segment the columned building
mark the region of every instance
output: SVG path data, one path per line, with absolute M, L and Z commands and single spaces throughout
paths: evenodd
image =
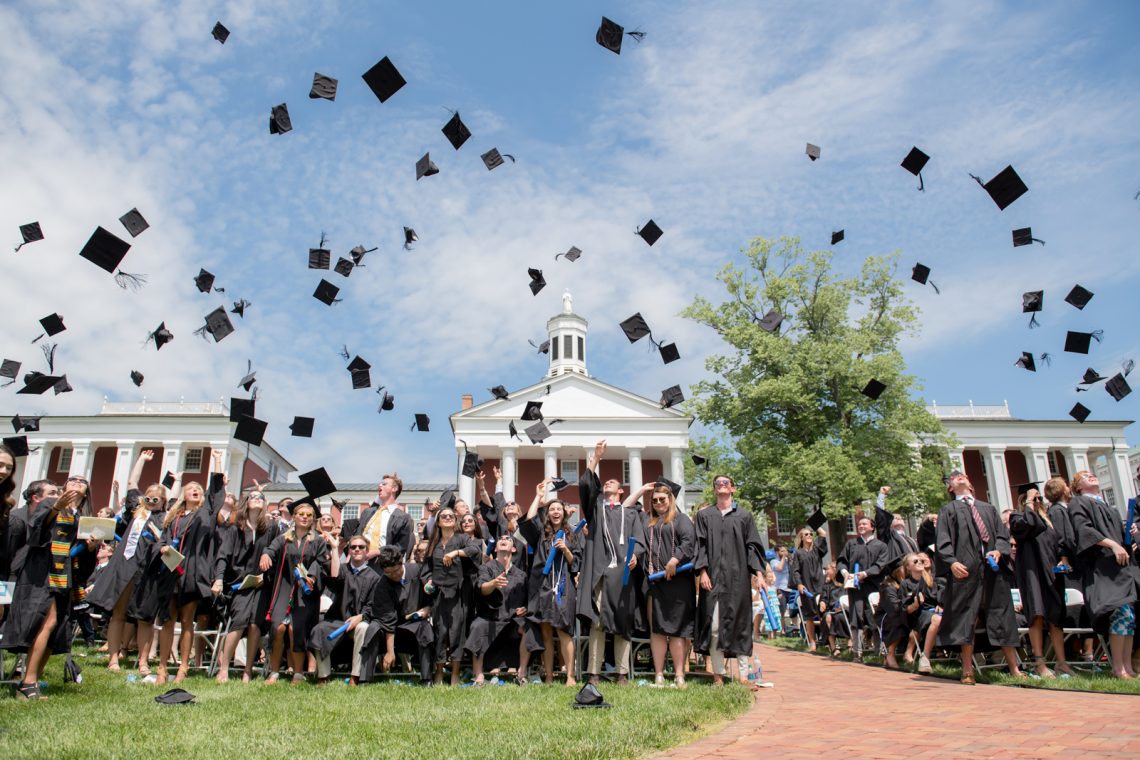
M 662 476 L 684 486 L 691 416 L 591 377 L 586 368 L 588 321 L 573 312 L 571 295 L 564 295 L 562 312 L 548 319 L 549 365 L 545 376 L 534 384 L 509 392 L 509 398 L 473 405 L 470 394 L 463 397 L 460 411 L 450 416 L 460 468 L 467 450 L 477 452 L 485 461 L 489 490 L 492 486 L 491 466 L 502 468 L 504 497 L 529 505 L 538 483 L 545 477 L 560 477 L 575 485 L 597 440 L 606 439 L 608 448 L 599 473 L 603 481 L 615 477 L 626 485 L 626 494 Z M 531 443 L 524 430 L 535 422 L 520 420 L 529 401 L 541 402 L 541 413 L 552 434 L 542 442 Z M 472 503 L 475 497 L 474 479 L 459 476 L 460 497 Z M 578 488 L 568 488 L 560 494 L 568 503 L 577 504 Z M 678 504 L 685 509 L 686 491 L 681 492 Z M 513 422 L 519 434 L 513 438 L 508 431 Z

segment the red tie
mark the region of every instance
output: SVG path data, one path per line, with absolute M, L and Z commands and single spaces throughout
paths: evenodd
M 983 544 L 988 544 L 990 539 L 988 531 L 982 518 L 979 512 L 975 507 L 973 497 L 966 496 L 962 498 L 970 508 L 973 520 L 978 530 L 980 538 Z

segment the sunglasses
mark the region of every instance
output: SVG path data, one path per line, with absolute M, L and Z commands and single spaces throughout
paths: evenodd
M 668 503 L 668 497 L 662 496 L 656 496 L 652 498 L 652 503 Z
M 81 483 L 85 485 L 88 485 L 88 480 L 82 477 L 69 477 L 66 482 L 70 483 L 72 482 Z
M 142 498 L 145 504 L 152 505 L 156 505 L 162 503 L 162 498 L 155 496 L 147 496 Z
M 438 520 L 453 520 L 457 517 L 454 514 L 447 513 L 439 515 Z
M 260 492 L 253 492 L 248 495 L 247 499 L 256 499 L 264 501 L 265 499 L 264 494 Z
M 349 551 L 363 551 L 367 549 L 367 545 L 351 545 L 347 547 Z
M 719 478 L 714 481 L 714 486 L 722 486 L 731 485 L 731 481 L 726 478 Z

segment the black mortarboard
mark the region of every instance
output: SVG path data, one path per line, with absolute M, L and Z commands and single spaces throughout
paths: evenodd
M 645 36 L 645 32 L 637 31 L 625 33 L 622 26 L 603 16 L 595 37 L 597 43 L 603 47 L 619 55 L 621 50 L 623 34 L 627 34 L 639 42 Z
M 323 98 L 331 101 L 335 101 L 338 80 L 334 78 L 318 73 L 314 73 L 313 81 L 309 95 L 309 99 L 314 99 Z
M 983 185 L 980 178 L 975 175 L 969 175 L 985 189 L 1000 210 L 1004 210 L 1028 190 L 1026 186 L 1012 166 L 1008 166 Z
M 452 117 L 444 126 L 441 130 L 453 147 L 457 150 L 471 137 L 471 132 L 462 121 L 458 112 L 455 112 Z
M 1131 393 L 1131 389 L 1122 373 L 1118 373 L 1106 382 L 1105 389 L 1114 400 L 1118 402 Z
M 429 432 L 430 419 L 428 414 L 422 413 L 417 413 L 414 415 L 415 419 L 412 428 L 420 432 Z
M 821 148 L 818 146 L 807 142 L 805 152 L 810 160 L 814 161 L 820 158 L 821 154 Z
M 560 257 L 565 256 L 570 262 L 576 262 L 583 252 L 575 246 L 571 246 L 569 250 L 563 253 L 556 254 L 555 258 L 556 260 Z
M 382 104 L 403 87 L 407 83 L 387 56 L 386 56 L 361 76 Z
M 180 688 L 174 688 L 154 698 L 157 703 L 167 705 L 186 704 L 191 703 L 196 699 L 194 695 Z
M 404 245 L 405 250 L 410 250 L 412 243 L 417 241 L 418 237 L 414 229 L 406 226 L 403 227 L 405 240 Z
M 339 257 L 337 262 L 333 269 L 337 273 L 345 277 L 349 277 L 354 267 L 354 263 L 350 260 L 342 257 Z
M 239 422 L 244 416 L 255 417 L 255 407 L 256 403 L 254 399 L 249 399 L 235 398 L 231 397 L 229 408 L 229 422 Z
M 578 709 L 585 708 L 608 708 L 613 706 L 605 701 L 595 685 L 587 683 L 580 690 L 577 694 L 571 707 Z
M 17 391 L 17 394 L 40 395 L 53 388 L 60 380 L 59 376 L 46 375 L 37 371 L 34 371 L 27 374 L 23 377 L 24 387 Z
M 1012 230 L 1012 237 L 1013 247 L 1019 247 L 1029 245 L 1035 242 L 1045 245 L 1044 241 L 1033 237 L 1031 227 Z
M 679 359 L 680 355 L 675 343 L 668 343 L 659 346 L 660 355 L 664 364 L 668 364 Z
M 1091 332 L 1068 331 L 1066 337 L 1064 351 L 1074 353 L 1087 354 L 1089 351 L 1091 340 L 1095 339 L 1099 343 L 1102 336 L 1102 331 L 1099 330 Z
M 65 393 L 73 391 L 72 387 L 68 381 L 66 373 L 58 378 L 57 382 L 52 387 L 55 395 L 59 395 Z
M 66 330 L 62 317 L 57 313 L 52 314 L 39 320 L 39 321 L 47 336 L 51 337 Z
M 873 400 L 877 400 L 885 390 L 887 386 L 881 382 L 875 379 L 871 379 L 862 390 L 862 394 Z
M 535 344 L 533 341 L 527 341 L 531 346 L 536 348 L 538 354 L 548 354 L 550 346 L 550 339 L 543 341 L 539 344 Z
M 356 369 L 350 369 L 353 389 L 367 389 L 371 387 L 371 383 L 370 372 L 368 368 L 360 368 Z
M 156 350 L 160 350 L 164 344 L 171 342 L 174 338 L 173 334 L 165 325 L 163 321 L 153 332 L 148 335 L 147 340 L 153 340 L 156 346 Z
M 315 418 L 307 417 L 295 416 L 293 421 L 289 426 L 292 437 L 304 437 L 308 438 L 312 437 L 315 422 Z
M 928 284 L 928 279 L 931 272 L 931 268 L 921 263 L 916 263 L 912 268 L 912 280 L 924 285 Z M 941 291 L 931 282 L 931 286 L 935 289 L 936 293 Z
M 417 181 L 423 177 L 435 175 L 439 173 L 439 169 L 430 158 L 430 152 L 426 152 L 416 163 L 416 179 Z
M 23 417 L 17 414 L 11 421 L 14 432 L 38 432 L 40 429 L 40 417 Z
M 662 391 L 660 403 L 663 408 L 669 408 L 684 401 L 684 396 L 680 385 L 674 385 Z
M 527 401 L 526 406 L 520 418 L 525 421 L 534 421 L 543 419 L 543 415 L 541 409 L 543 402 L 535 401 Z
M 827 518 L 821 510 L 817 508 L 808 518 L 807 521 L 808 526 L 813 530 L 818 530 L 827 522 Z
M 656 241 L 662 236 L 663 232 L 657 224 L 651 218 L 645 225 L 636 231 L 636 234 L 640 236 L 648 245 L 653 246 Z
M 256 372 L 248 372 L 239 382 L 238 386 L 243 388 L 248 392 L 256 382 Z
M 132 382 L 137 387 L 141 387 L 145 379 L 143 374 L 133 369 L 130 373 L 130 378 Z
M 542 271 L 534 268 L 528 268 L 528 273 L 530 280 L 529 286 L 533 296 L 536 295 L 547 285 L 543 275 Z
M 195 284 L 201 293 L 209 293 L 215 282 L 215 276 L 211 273 L 204 269 L 200 269 L 199 273 L 194 279 Z
M 524 429 L 524 431 L 532 444 L 540 444 L 544 442 L 546 438 L 550 437 L 551 433 L 547 425 L 543 422 L 536 422 L 536 423 Z
M 909 172 L 917 176 L 920 180 L 919 190 L 923 192 L 924 188 L 921 172 L 929 160 L 929 156 L 916 147 L 913 147 L 901 163 L 902 167 Z
M 380 405 L 378 409 L 378 413 L 385 411 L 391 411 L 394 407 L 394 396 L 390 393 L 386 391 L 383 391 Z M 379 394 L 383 389 L 383 387 L 377 390 Z
M 224 45 L 230 34 L 229 30 L 219 21 L 214 26 L 212 30 L 212 35 L 215 40 Z
M 508 431 L 509 435 L 513 438 L 518 438 L 518 433 L 517 428 L 513 420 L 509 422 Z
M 261 445 L 268 423 L 251 416 L 243 415 L 238 422 L 233 435 L 234 439 L 254 445 Z
M 650 334 L 650 330 L 646 322 L 639 312 L 619 324 L 631 344 Z
M 130 244 L 99 226 L 81 250 L 79 255 L 95 264 L 109 273 L 114 273 L 130 248 Z
M 1079 310 L 1083 310 L 1094 294 L 1078 284 L 1074 286 L 1064 300 Z
M 16 457 L 26 457 L 29 453 L 29 447 L 26 435 L 3 437 L 3 444 L 9 448 Z
M 211 312 L 205 316 L 205 326 L 194 332 L 203 336 L 207 333 L 213 337 L 215 342 L 219 342 L 226 337 L 234 332 L 234 328 L 223 306 L 218 308 Z
M 318 248 L 309 248 L 308 269 L 319 269 L 326 270 L 330 268 L 331 253 L 328 249 Z
M 141 214 L 136 207 L 132 209 L 118 219 L 133 238 L 136 237 L 144 231 L 149 228 L 149 224 Z
M 766 332 L 773 333 L 777 332 L 785 317 L 777 309 L 770 309 L 759 322 L 759 326 Z
M 1090 410 L 1082 404 L 1077 402 L 1070 411 L 1068 414 L 1082 424 L 1087 419 L 1090 414 Z
M 1033 328 L 1038 326 L 1036 319 L 1036 313 L 1042 311 L 1043 307 L 1043 291 L 1029 291 L 1022 294 L 1022 309 L 1023 313 L 1029 313 L 1033 314 L 1028 327 Z
M 1015 362 L 1015 366 L 1019 367 L 1032 372 L 1036 371 L 1034 356 L 1031 352 L 1022 352 L 1020 358 Z
M 322 467 L 299 475 L 299 479 L 306 492 L 310 497 L 317 498 L 330 495 L 336 492 L 337 488 L 325 469 Z
M 551 488 L 556 491 L 561 491 L 569 487 L 570 483 L 561 477 L 554 477 L 551 482 Z
M 10 378 L 11 382 L 3 384 L 10 385 L 14 383 L 18 375 L 21 366 L 21 362 L 14 360 L 4 359 L 0 365 L 0 377 Z
M 288 111 L 286 102 L 272 107 L 269 123 L 270 134 L 283 134 L 292 130 L 291 120 Z
M 464 476 L 474 478 L 481 468 L 483 464 L 483 460 L 476 452 L 470 451 L 465 451 L 464 460 L 462 467 L 462 473 Z
M 831 237 L 831 245 L 834 245 L 844 240 L 845 235 L 845 231 L 841 228 L 840 230 L 832 232 Z
M 450 487 L 443 490 L 438 500 L 440 509 L 453 509 L 457 500 L 453 488 Z
M 1023 496 L 1031 490 L 1036 490 L 1040 491 L 1040 485 L 1037 483 L 1030 482 L 1026 483 L 1018 484 L 1015 486 L 1016 492 L 1019 496 Z
M 253 304 L 245 299 L 240 299 L 233 303 L 233 307 L 231 308 L 230 313 L 235 314 L 244 319 L 244 311 Z
M 44 239 L 44 236 L 39 222 L 33 222 L 20 226 L 22 241 L 15 249 L 17 252 L 26 244 Z
M 350 250 L 350 255 L 355 266 L 363 266 L 362 262 L 365 255 L 370 252 L 377 250 L 376 248 L 370 249 L 365 249 L 363 245 L 359 245 Z
M 509 395 L 504 385 L 497 385 L 489 390 L 496 399 L 501 400 L 509 400 Z
M 514 164 L 515 160 L 511 154 L 501 154 L 497 148 L 493 148 L 480 156 L 489 172 L 493 170 L 504 163 L 504 158 L 509 158 Z
M 350 372 L 370 369 L 371 364 L 358 355 L 351 360 L 347 367 Z
M 167 471 L 162 479 L 161 483 L 165 488 L 170 489 L 173 487 L 176 481 L 176 478 L 172 472 Z
M 1092 368 L 1088 368 L 1085 372 L 1082 380 L 1079 384 L 1086 385 L 1090 385 L 1105 379 L 1107 377 L 1099 375 L 1097 371 Z
M 668 487 L 675 497 L 679 495 L 682 488 L 680 485 L 668 479 L 663 476 L 659 476 L 655 481 L 655 485 L 662 485 Z
M 325 304 L 330 306 L 341 300 L 337 298 L 339 291 L 339 287 L 328 281 L 322 278 L 313 294 L 313 297 Z

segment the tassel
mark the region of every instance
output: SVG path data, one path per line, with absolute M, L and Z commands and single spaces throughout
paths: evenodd
M 202 338 L 208 342 L 209 326 L 203 326 L 194 331 L 193 335 L 194 334 Z
M 49 374 L 54 373 L 54 357 L 58 344 L 52 344 L 50 345 L 44 344 L 40 346 L 43 353 L 49 369 Z
M 348 350 L 346 345 L 342 345 L 342 351 L 341 349 L 340 354 L 346 362 L 350 360 L 350 354 Z
M 1098 343 L 1102 341 L 1103 334 L 1103 330 L 1096 330 L 1091 333 L 1091 337 L 1097 341 Z
M 969 174 L 970 177 L 976 181 L 979 186 L 983 187 L 984 190 L 985 185 L 982 181 L 977 175 Z
M 646 35 L 646 32 L 639 30 L 632 31 L 626 32 L 626 35 L 629 36 L 639 43 L 643 40 Z
M 1031 314 L 1031 320 L 1028 326 L 1032 329 L 1038 328 L 1039 324 L 1036 319 L 1036 313 Z
M 125 290 L 129 289 L 133 292 L 137 292 L 144 287 L 148 279 L 147 274 L 133 274 L 120 271 L 114 275 L 114 280 L 119 287 Z
M 1041 354 L 1039 358 L 1046 366 L 1051 366 L 1052 359 L 1050 354 L 1046 352 Z
M 506 158 L 510 159 L 512 163 L 516 163 L 516 160 L 514 156 L 510 154 L 500 154 L 505 158 Z
M 1123 375 L 1128 376 L 1134 368 L 1135 362 L 1131 359 L 1125 361 L 1122 365 Z
M 928 280 L 929 283 L 934 290 L 936 294 L 940 294 L 940 290 L 939 288 L 933 280 Z
M 918 173 L 919 182 L 918 191 L 923 192 L 924 192 L 924 184 L 921 172 Z

